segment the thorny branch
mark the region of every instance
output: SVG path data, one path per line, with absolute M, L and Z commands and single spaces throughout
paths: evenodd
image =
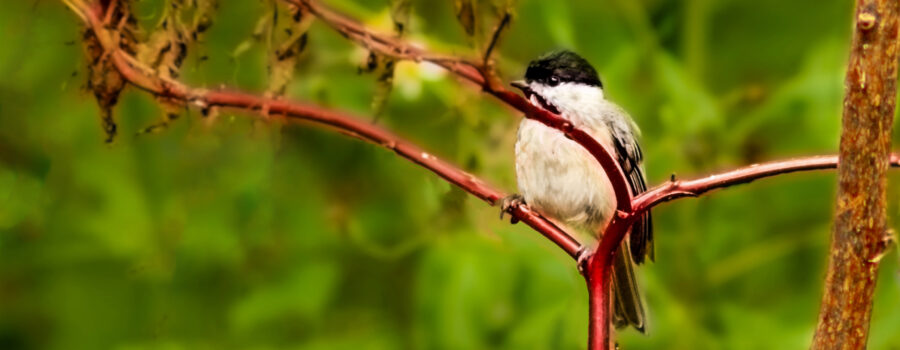
M 312 0 L 282 0 L 303 8 L 349 39 L 368 49 L 397 59 L 432 62 L 481 87 L 484 91 L 525 115 L 558 130 L 590 152 L 606 172 L 614 187 L 617 201 L 617 214 L 606 229 L 594 253 L 550 221 L 523 205 L 512 205 L 508 211 L 516 219 L 524 222 L 556 244 L 579 262 L 589 286 L 591 311 L 590 349 L 610 349 L 610 316 L 609 268 L 617 247 L 638 215 L 661 203 L 685 197 L 696 197 L 712 190 L 749 182 L 762 178 L 799 171 L 836 168 L 838 164 L 837 156 L 821 156 L 758 164 L 693 180 L 670 181 L 632 198 L 623 173 L 610 153 L 593 138 L 560 116 L 535 106 L 519 95 L 505 88 L 489 64 L 451 56 L 437 55 L 396 38 L 371 31 L 357 21 L 329 9 Z M 279 117 L 287 121 L 309 121 L 330 126 L 344 133 L 389 149 L 492 205 L 496 205 L 505 194 L 489 186 L 479 179 L 439 159 L 397 136 L 360 118 L 308 104 L 271 99 L 248 93 L 224 90 L 212 91 L 191 88 L 176 81 L 163 77 L 121 49 L 115 37 L 113 26 L 106 22 L 103 9 L 96 3 L 88 5 L 82 0 L 62 0 L 88 25 L 112 61 L 115 68 L 129 83 L 160 98 L 181 101 L 207 111 L 215 107 L 225 107 Z M 900 158 L 891 155 L 890 166 L 900 166 Z M 494 48 L 492 43 L 483 57 L 488 58 Z M 506 18 L 498 26 L 498 31 L 509 22 Z

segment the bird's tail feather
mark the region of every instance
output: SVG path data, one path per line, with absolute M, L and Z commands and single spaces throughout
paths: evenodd
M 637 285 L 633 269 L 633 264 L 629 252 L 628 241 L 624 239 L 615 255 L 613 266 L 612 276 L 614 304 L 614 323 L 617 328 L 625 327 L 630 325 L 642 333 L 645 333 L 645 314 L 643 305 Z

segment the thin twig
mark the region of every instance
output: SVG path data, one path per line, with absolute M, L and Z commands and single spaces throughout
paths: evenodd
M 696 197 L 712 190 L 750 182 L 763 178 L 794 172 L 837 168 L 838 162 L 838 156 L 817 156 L 765 163 L 752 165 L 718 174 L 692 180 L 680 181 L 669 181 L 641 194 L 634 199 L 634 211 L 631 215 L 638 215 L 661 203 L 684 197 Z M 893 167 L 900 167 L 900 159 L 897 155 L 891 154 L 889 163 Z
M 511 13 L 507 10 L 504 15 L 494 31 L 490 42 L 483 56 L 483 66 L 487 67 L 491 66 L 490 62 L 491 54 L 498 42 L 502 31 L 507 27 L 511 20 Z
M 110 0 L 107 6 L 106 12 L 103 21 L 104 24 L 108 25 L 111 23 L 113 14 L 116 9 L 118 5 L 118 0 Z

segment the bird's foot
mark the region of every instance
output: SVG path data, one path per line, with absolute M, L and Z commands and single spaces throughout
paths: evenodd
M 588 264 L 589 264 L 593 254 L 593 251 L 589 248 L 583 247 L 577 254 L 576 259 L 577 268 L 580 274 L 584 276 L 588 276 L 586 274 L 588 270 Z
M 519 194 L 512 194 L 501 199 L 500 202 L 501 207 L 500 218 L 502 220 L 505 213 L 509 212 L 510 209 L 517 206 L 525 204 L 524 197 Z M 511 216 L 510 223 L 514 224 L 518 222 L 517 218 Z

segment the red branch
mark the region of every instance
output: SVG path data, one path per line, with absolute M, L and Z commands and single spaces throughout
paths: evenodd
M 592 349 L 609 349 L 610 339 L 609 327 L 611 298 L 608 290 L 610 267 L 617 249 L 632 223 L 640 214 L 661 203 L 685 197 L 696 197 L 712 190 L 750 182 L 762 178 L 795 172 L 836 168 L 838 164 L 838 156 L 818 156 L 812 157 L 757 164 L 693 180 L 667 182 L 637 196 L 632 203 L 634 211 L 626 213 L 621 213 L 607 227 L 599 245 L 589 264 L 587 278 L 589 283 L 592 332 L 590 342 Z M 891 167 L 900 167 L 900 155 L 890 154 L 890 163 Z
M 692 180 L 682 181 L 671 181 L 655 187 L 648 191 L 641 194 L 634 199 L 633 203 L 634 211 L 631 215 L 637 215 L 661 203 L 684 197 L 696 197 L 715 189 L 746 183 L 762 178 L 801 171 L 832 169 L 836 168 L 838 164 L 838 156 L 818 156 L 804 158 L 770 162 L 761 164 L 755 164 L 726 172 Z M 900 167 L 900 157 L 891 153 L 890 164 L 894 167 Z
M 534 106 L 524 98 L 504 87 L 490 67 L 457 57 L 436 55 L 396 38 L 371 31 L 357 21 L 326 8 L 311 0 L 283 0 L 304 8 L 347 38 L 371 50 L 400 59 L 432 62 L 479 86 L 486 92 L 528 117 L 560 131 L 589 151 L 603 168 L 615 189 L 618 212 L 606 229 L 594 253 L 588 251 L 578 242 L 554 224 L 524 205 L 513 205 L 508 211 L 517 219 L 524 222 L 556 244 L 578 261 L 588 284 L 590 295 L 590 349 L 610 349 L 610 268 L 615 252 L 635 219 L 643 212 L 661 203 L 685 197 L 696 197 L 712 190 L 749 182 L 762 178 L 799 171 L 836 168 L 838 161 L 837 156 L 822 156 L 758 164 L 694 180 L 666 182 L 632 199 L 625 176 L 611 153 L 585 132 L 558 115 Z M 411 143 L 377 126 L 363 122 L 359 118 L 307 104 L 266 98 L 243 92 L 193 89 L 178 82 L 159 78 L 155 73 L 119 48 L 110 31 L 99 19 L 102 12 L 96 2 L 93 8 L 83 4 L 81 0 L 63 0 L 89 25 L 113 61 L 116 68 L 130 83 L 159 97 L 183 101 L 204 108 L 218 106 L 252 111 L 264 116 L 277 116 L 289 121 L 305 120 L 333 127 L 344 133 L 389 149 L 492 205 L 496 205 L 505 194 L 489 186 L 479 179 L 437 158 Z M 900 166 L 900 158 L 891 155 L 891 166 Z
M 611 298 L 609 286 L 611 264 L 618 247 L 636 218 L 643 212 L 663 202 L 685 197 L 695 197 L 711 190 L 749 182 L 761 178 L 799 171 L 836 168 L 837 156 L 814 157 L 755 165 L 690 181 L 670 181 L 632 199 L 625 177 L 614 158 L 588 134 L 577 128 L 560 116 L 536 107 L 517 94 L 510 91 L 497 82 L 496 74 L 487 66 L 463 59 L 436 55 L 392 37 L 371 31 L 357 21 L 328 9 L 313 0 L 284 0 L 306 8 L 344 36 L 371 50 L 400 59 L 431 62 L 439 65 L 467 80 L 481 86 L 483 90 L 523 113 L 527 117 L 541 122 L 560 131 L 589 151 L 603 168 L 612 183 L 617 198 L 617 214 L 604 231 L 595 254 L 589 253 L 578 257 L 589 287 L 591 316 L 590 321 L 591 337 L 589 344 L 591 349 L 610 349 L 610 314 Z M 898 165 L 897 158 L 892 156 L 891 165 Z
M 266 98 L 247 93 L 232 91 L 208 91 L 200 89 L 193 89 L 175 81 L 161 79 L 152 74 L 151 70 L 115 46 L 109 31 L 103 26 L 98 17 L 99 8 L 91 9 L 77 6 L 75 9 L 86 21 L 106 49 L 116 68 L 130 83 L 159 97 L 182 101 L 204 108 L 218 106 L 258 112 L 260 115 L 281 117 L 288 121 L 306 120 L 330 126 L 356 138 L 376 144 L 391 150 L 401 156 L 431 171 L 451 183 L 492 205 L 496 205 L 505 195 L 502 191 L 494 189 L 478 178 L 440 159 L 409 142 L 377 126 L 361 121 L 363 119 L 308 104 Z M 515 218 L 525 223 L 552 241 L 574 258 L 582 252 L 582 245 L 554 224 L 524 205 L 515 205 L 508 212 Z
M 615 191 L 618 210 L 631 212 L 631 195 L 626 178 L 614 156 L 587 133 L 560 116 L 533 105 L 522 96 L 504 87 L 495 73 L 489 67 L 463 59 L 434 54 L 393 37 L 370 30 L 357 21 L 329 9 L 311 0 L 284 0 L 291 3 L 305 8 L 328 25 L 346 37 L 371 50 L 400 59 L 417 61 L 427 61 L 438 65 L 479 86 L 486 92 L 494 96 L 522 113 L 527 117 L 543 123 L 562 132 L 570 139 L 578 143 L 592 154 L 607 174 Z

